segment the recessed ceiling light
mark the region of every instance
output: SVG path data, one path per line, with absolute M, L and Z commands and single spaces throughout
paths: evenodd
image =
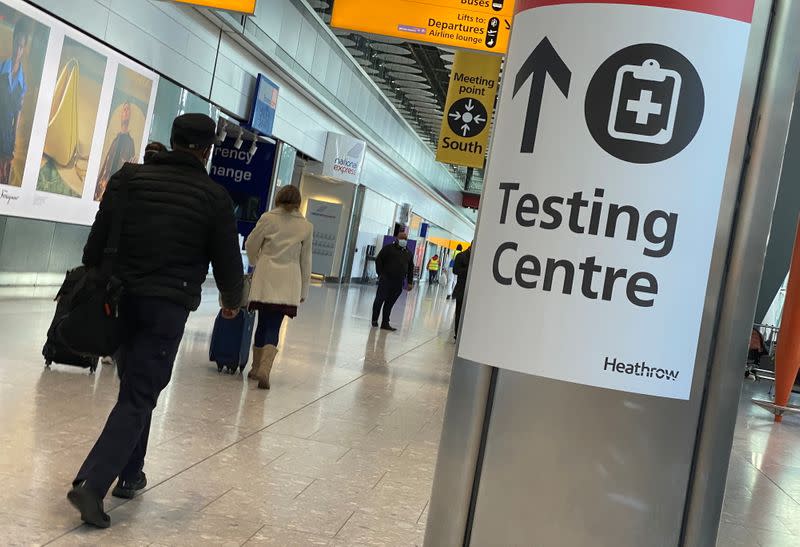
M 416 63 L 414 59 L 409 57 L 405 57 L 398 55 L 386 53 L 380 53 L 376 56 L 381 60 L 393 63 L 404 65 L 415 65 Z
M 408 74 L 394 71 L 390 71 L 391 77 L 397 80 L 409 81 L 420 82 L 425 82 L 428 80 L 423 76 L 416 74 Z
M 422 70 L 416 67 L 402 64 L 387 62 L 385 64 L 386 68 L 396 72 L 410 73 L 415 74 L 421 74 Z
M 402 55 L 409 55 L 410 51 L 406 48 L 397 45 L 381 43 L 373 42 L 369 44 L 369 47 L 376 51 L 384 53 Z
M 406 88 L 423 90 L 431 88 L 430 84 L 413 81 L 397 81 L 398 85 L 401 87 Z
M 409 88 L 401 85 L 400 90 L 407 95 L 412 96 L 429 97 L 433 97 L 435 96 L 432 92 L 425 90 Z

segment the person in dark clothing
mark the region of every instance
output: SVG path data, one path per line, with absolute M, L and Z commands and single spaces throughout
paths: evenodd
M 67 499 L 80 511 L 83 522 L 102 528 L 110 527 L 110 517 L 104 512 L 103 499 L 114 481 L 119 479 L 112 495 L 130 499 L 147 484 L 143 470 L 152 413 L 160 393 L 168 384 L 189 313 L 197 309 L 201 299 L 201 287 L 212 263 L 226 318 L 235 318 L 242 300 L 243 272 L 232 202 L 225 189 L 210 179 L 205 169 L 216 135 L 216 125 L 208 116 L 189 113 L 174 120 L 171 151 L 159 154 L 148 163 L 134 168 L 134 173 L 124 181 L 120 172 L 111 177 L 85 248 L 83 262 L 88 267 L 97 267 L 101 262 L 114 215 L 124 213 L 122 234 L 113 273 L 122 280 L 126 291 L 121 308 L 122 318 L 127 324 L 127 336 L 116 356 L 121 372 L 118 400 L 108 418 L 104 429 L 75 478 Z M 123 185 L 127 185 L 127 204 L 122 212 L 116 208 Z
M 390 325 L 390 318 L 393 307 L 403 292 L 404 281 L 409 292 L 413 287 L 414 264 L 413 256 L 407 248 L 407 234 L 400 233 L 394 243 L 383 247 L 376 259 L 376 268 L 379 279 L 377 294 L 373 305 L 372 326 L 377 328 L 382 314 L 381 329 L 393 332 L 397 330 Z
M 28 88 L 23 67 L 26 49 L 30 43 L 33 31 L 31 20 L 24 16 L 14 27 L 12 42 L 11 56 L 0 64 L 0 184 L 7 185 L 12 184 L 12 165 L 15 158 L 16 150 L 17 133 Z
M 153 141 L 148 144 L 145 148 L 144 157 L 144 162 L 149 163 L 153 159 L 159 154 L 168 151 L 168 148 L 163 144 L 157 141 Z
M 112 142 L 103 162 L 101 168 L 98 183 L 95 190 L 95 201 L 100 201 L 107 187 L 107 185 L 112 175 L 120 170 L 125 163 L 136 160 L 136 146 L 133 138 L 130 133 L 131 106 L 130 102 L 124 102 L 120 110 L 120 130 Z
M 453 273 L 458 278 L 453 293 L 453 297 L 456 301 L 455 320 L 455 337 L 457 338 L 459 330 L 461 316 L 466 289 L 467 279 L 471 256 L 472 246 L 465 251 L 456 256 L 453 267 Z

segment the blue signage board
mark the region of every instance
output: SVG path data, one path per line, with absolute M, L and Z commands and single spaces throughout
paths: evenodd
M 253 156 L 249 156 L 250 142 L 245 142 L 240 149 L 234 148 L 235 138 L 229 137 L 222 145 L 215 146 L 210 169 L 211 178 L 226 188 L 234 202 L 238 224 L 239 233 L 245 237 L 249 235 L 261 215 L 267 210 L 270 197 L 269 192 L 273 173 L 276 147 L 273 143 L 259 142 L 256 152 Z
M 250 122 L 250 127 L 254 130 L 264 135 L 272 135 L 276 111 L 279 92 L 279 86 L 262 74 L 259 74 L 257 81 Z

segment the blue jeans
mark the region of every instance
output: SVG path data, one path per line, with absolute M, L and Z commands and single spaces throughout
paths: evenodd
M 258 348 L 262 348 L 268 345 L 278 346 L 279 342 L 280 332 L 285 315 L 284 313 L 275 311 L 267 311 L 258 309 L 258 322 L 254 339 L 254 345 Z

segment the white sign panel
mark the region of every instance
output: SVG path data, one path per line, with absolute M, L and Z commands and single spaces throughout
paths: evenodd
M 327 276 L 331 275 L 332 271 L 341 218 L 342 208 L 341 204 L 325 202 L 309 198 L 307 209 L 307 218 L 314 226 L 312 262 L 312 272 Z
M 21 0 L 1 0 L 0 5 L 0 148 L 0 214 L 87 225 L 92 223 L 109 179 L 126 161 L 138 161 L 142 158 L 150 129 L 159 78 L 155 73 Z
M 526 0 L 518 6 L 486 182 L 459 351 L 462 358 L 533 375 L 616 390 L 680 399 L 689 399 L 708 277 L 752 14 L 752 0 L 668 2 L 664 0 L 629 2 Z M 680 4 L 684 9 L 663 8 Z
M 336 179 L 357 184 L 360 180 L 366 153 L 366 141 L 335 133 L 328 133 L 324 158 L 322 176 Z

